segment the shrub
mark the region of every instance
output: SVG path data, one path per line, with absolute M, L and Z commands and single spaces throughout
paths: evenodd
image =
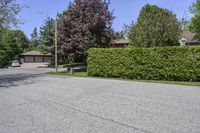
M 143 48 L 115 48 L 101 49 L 93 48 L 88 51 L 88 75 L 92 76 L 109 77 L 124 78 L 128 79 L 157 80 L 180 81 L 200 81 L 200 47 L 196 46 L 186 47 L 175 46 L 171 47 L 165 47 Z

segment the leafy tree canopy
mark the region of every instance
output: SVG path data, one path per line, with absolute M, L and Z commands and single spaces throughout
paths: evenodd
M 132 24 L 128 35 L 130 41 L 133 46 L 142 46 L 147 47 L 156 46 L 175 45 L 179 40 L 181 31 L 181 27 L 179 22 L 177 19 L 175 14 L 170 11 L 166 9 L 161 8 L 157 6 L 146 4 L 142 9 L 136 23 Z
M 18 25 L 16 24 L 20 22 L 19 21 L 16 16 L 17 16 L 21 9 L 19 4 L 16 3 L 15 0 L 0 0 L 0 27 L 9 27 L 11 25 Z
M 190 12 L 195 16 L 193 16 L 189 25 L 189 30 L 190 30 L 196 33 L 197 34 L 196 38 L 199 39 L 200 39 L 200 0 L 196 0 L 192 5 L 190 8 Z
M 23 50 L 30 48 L 29 47 L 29 43 L 30 43 L 28 38 L 22 30 L 13 30 L 13 33 L 18 42 L 21 46 Z
M 92 47 L 109 47 L 109 43 L 111 42 L 113 31 L 111 27 L 112 25 L 112 21 L 114 18 L 112 14 L 113 13 L 109 11 L 109 2 L 108 2 L 104 0 L 75 0 L 74 2 L 70 4 L 66 12 L 64 12 L 62 17 L 60 17 L 59 26 L 59 43 L 65 52 L 69 54 L 73 53 L 73 54 L 78 56 L 83 55 L 85 55 L 87 50 Z
M 17 37 L 16 37 L 14 32 L 11 30 L 7 30 L 9 29 L 5 30 L 4 29 L 4 33 L 0 38 L 0 61 L 1 59 L 0 64 L 0 68 L 3 67 L 9 63 L 10 63 L 10 62 L 15 56 L 20 54 L 21 52 L 22 54 L 22 48 L 20 42 L 19 42 Z

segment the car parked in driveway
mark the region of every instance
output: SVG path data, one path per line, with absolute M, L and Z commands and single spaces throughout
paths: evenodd
M 20 61 L 18 60 L 13 60 L 11 66 L 14 67 L 20 67 L 21 65 L 20 66 Z

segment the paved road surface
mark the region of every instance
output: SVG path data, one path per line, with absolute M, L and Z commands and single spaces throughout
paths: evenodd
M 49 76 L 43 73 L 47 70 L 41 69 L 28 70 L 16 69 L 5 69 L 0 71 L 0 133 L 152 133 L 200 133 L 200 87 L 191 87 L 171 85 L 166 85 L 147 83 L 141 83 L 125 81 L 109 80 L 87 78 L 61 77 Z
M 25 63 L 21 64 L 21 68 L 47 68 L 49 64 L 48 62 L 43 62 L 45 63 Z

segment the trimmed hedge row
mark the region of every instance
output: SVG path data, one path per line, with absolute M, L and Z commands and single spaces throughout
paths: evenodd
M 111 48 L 103 49 L 93 48 L 88 51 L 88 75 L 92 76 L 105 77 L 111 77 L 131 79 L 154 80 L 182 81 L 200 81 L 200 46 L 175 46 L 173 47 L 165 47 L 143 48 Z

